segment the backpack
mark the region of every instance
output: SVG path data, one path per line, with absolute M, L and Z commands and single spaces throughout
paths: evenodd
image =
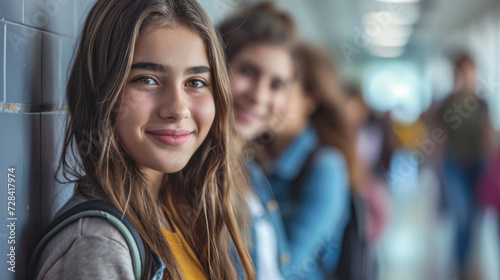
M 66 226 L 83 217 L 100 217 L 105 219 L 118 229 L 125 239 L 128 245 L 131 255 L 135 279 L 140 280 L 144 271 L 146 252 L 144 244 L 139 234 L 127 218 L 111 203 L 101 200 L 91 200 L 79 204 L 66 211 L 55 219 L 44 232 L 33 253 L 29 264 L 28 279 L 33 279 L 38 262 L 43 249 L 50 239 Z
M 366 280 L 374 278 L 375 270 L 375 265 L 370 246 L 366 237 L 365 228 L 365 207 L 364 202 L 358 194 L 351 193 L 350 210 L 351 208 L 351 217 L 345 229 L 342 241 L 341 251 L 335 273 L 334 279 L 345 280 Z

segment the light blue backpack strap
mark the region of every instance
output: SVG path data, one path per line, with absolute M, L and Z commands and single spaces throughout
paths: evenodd
M 29 279 L 33 278 L 39 258 L 43 249 L 50 239 L 66 226 L 83 217 L 99 217 L 104 218 L 118 229 L 126 241 L 128 245 L 131 255 L 135 278 L 136 280 L 140 280 L 143 272 L 143 268 L 145 261 L 145 250 L 144 245 L 137 232 L 126 218 L 110 203 L 102 201 L 88 201 L 74 207 L 63 214 L 54 221 L 50 225 L 35 249 L 31 258 L 29 268 Z M 91 208 L 98 208 L 99 210 L 93 209 Z

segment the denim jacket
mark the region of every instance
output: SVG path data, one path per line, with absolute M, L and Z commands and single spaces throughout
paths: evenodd
M 284 279 L 324 279 L 335 270 L 340 252 L 343 233 L 350 216 L 349 205 L 349 182 L 347 168 L 343 157 L 337 149 L 327 146 L 322 146 L 315 156 L 298 189 L 298 196 L 291 196 L 291 184 L 297 177 L 310 154 L 314 152 L 319 142 L 313 127 L 309 125 L 292 141 L 278 157 L 271 168 L 264 173 L 253 163 L 247 165 L 253 186 L 269 213 L 269 218 L 275 227 L 280 255 L 280 268 Z
M 254 263 L 257 277 L 259 276 L 258 255 L 257 250 L 259 245 L 256 239 L 257 223 L 263 222 L 271 225 L 276 235 L 276 247 L 277 251 L 276 258 L 276 262 L 279 266 L 278 270 L 282 273 L 283 271 L 290 259 L 290 255 L 284 227 L 278 203 L 275 200 L 267 180 L 258 165 L 253 161 L 247 161 L 246 165 L 252 184 L 253 190 L 258 199 L 261 204 L 264 213 L 258 216 L 250 210 L 251 220 L 250 233 L 251 239 L 250 254 Z M 268 279 L 271 280 L 278 280 L 276 279 Z

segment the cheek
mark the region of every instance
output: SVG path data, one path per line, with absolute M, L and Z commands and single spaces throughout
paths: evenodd
M 238 74 L 233 74 L 231 80 L 231 90 L 234 96 L 236 97 L 241 95 L 246 92 L 250 88 L 251 82 L 248 78 Z
M 124 95 L 121 101 L 116 107 L 114 111 L 117 118 L 117 121 L 121 120 L 130 119 L 135 119 L 139 116 L 147 114 L 147 110 L 148 111 L 152 110 L 151 105 L 155 103 L 147 99 L 143 94 L 133 91 L 127 91 L 121 94 L 125 94 Z
M 270 105 L 271 111 L 274 115 L 278 115 L 284 113 L 282 112 L 286 111 L 287 103 L 287 99 L 285 94 L 283 93 L 279 93 L 272 97 L 272 98 L 270 101 Z
M 212 125 L 213 121 L 215 117 L 215 111 L 216 111 L 213 97 L 209 97 L 205 98 L 196 104 L 197 115 L 199 122 L 199 128 L 201 132 L 207 133 Z

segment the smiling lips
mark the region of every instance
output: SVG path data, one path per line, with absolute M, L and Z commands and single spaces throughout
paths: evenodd
M 187 142 L 190 138 L 193 131 L 185 130 L 176 130 L 166 129 L 164 130 L 150 130 L 146 131 L 146 133 L 162 143 L 168 145 L 176 146 L 181 145 Z
M 246 109 L 243 107 L 235 104 L 234 109 L 236 119 L 241 122 L 249 124 L 257 122 L 261 120 L 261 116 L 260 116 L 256 113 Z

